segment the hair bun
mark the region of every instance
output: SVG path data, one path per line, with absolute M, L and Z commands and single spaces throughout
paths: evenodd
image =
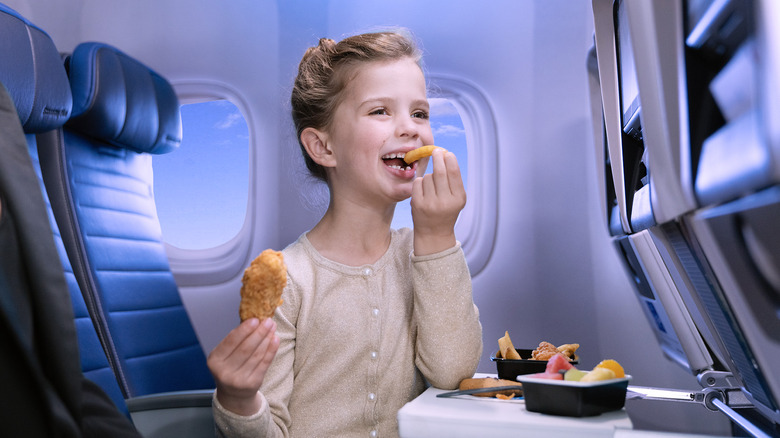
M 318 46 L 319 49 L 327 53 L 334 53 L 335 51 L 336 43 L 333 39 L 327 38 L 320 38 Z
M 303 66 L 313 62 L 319 64 L 323 63 L 326 65 L 330 64 L 329 56 L 333 55 L 336 51 L 336 42 L 329 38 L 321 38 L 317 46 L 310 46 L 305 52 L 300 65 Z

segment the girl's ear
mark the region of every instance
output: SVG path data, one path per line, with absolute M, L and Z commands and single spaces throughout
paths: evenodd
M 324 132 L 310 127 L 304 129 L 301 134 L 301 142 L 311 159 L 318 164 L 325 167 L 334 167 L 336 163 L 336 158 L 328 142 L 327 134 Z

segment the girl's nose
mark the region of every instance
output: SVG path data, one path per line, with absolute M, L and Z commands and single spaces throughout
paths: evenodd
M 411 117 L 400 117 L 397 123 L 396 130 L 397 136 L 402 137 L 409 137 L 414 138 L 420 135 L 420 128 L 419 124 L 414 121 Z

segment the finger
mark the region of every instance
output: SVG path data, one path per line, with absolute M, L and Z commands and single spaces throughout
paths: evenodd
M 238 369 L 249 367 L 251 369 L 255 367 L 253 357 L 254 356 L 269 332 L 275 330 L 275 323 L 270 319 L 265 319 L 256 325 L 252 331 L 227 355 L 222 360 L 230 364 L 231 367 Z
M 437 192 L 436 184 L 434 180 L 435 177 L 436 167 L 434 163 L 434 170 L 433 174 L 429 174 L 422 178 L 422 198 L 419 200 L 422 201 L 427 197 L 432 197 L 436 196 Z
M 265 379 L 265 375 L 271 364 L 278 350 L 280 343 L 280 338 L 273 333 L 266 338 L 266 342 L 263 343 L 263 348 L 261 348 L 261 354 L 258 355 L 258 359 L 255 363 L 248 377 L 258 388 L 261 387 Z
M 255 368 L 254 373 L 258 375 L 264 375 L 266 371 L 269 367 L 275 356 L 278 350 L 280 344 L 280 340 L 278 336 L 274 335 L 268 337 L 269 341 L 256 367 Z
M 236 349 L 236 351 L 242 350 L 244 355 L 251 355 L 267 337 L 275 332 L 276 324 L 271 318 L 266 318 L 261 321 L 254 331 L 250 333 Z
M 448 151 L 444 156 L 446 165 L 448 182 L 451 192 L 456 195 L 460 195 L 465 194 L 465 188 L 463 183 L 462 176 L 457 159 L 454 153 Z
M 424 178 L 422 176 L 418 176 L 413 182 L 412 191 L 412 196 L 411 203 L 421 202 L 424 196 L 423 189 L 423 182 Z
M 432 180 L 435 192 L 434 193 L 438 195 L 442 194 L 446 194 L 450 192 L 449 183 L 447 172 L 447 168 L 445 164 L 444 151 L 438 149 L 433 152 L 432 158 L 433 162 L 433 176 Z
M 242 351 L 234 356 L 234 375 L 239 381 L 244 380 L 248 382 L 252 382 L 256 381 L 254 371 L 263 361 L 267 350 L 275 338 L 278 339 L 275 334 L 276 324 L 270 319 L 266 319 L 260 326 L 246 341 L 237 351 Z
M 260 324 L 260 321 L 256 318 L 251 318 L 244 321 L 237 327 L 230 331 L 226 337 L 213 349 L 210 355 L 214 355 L 216 357 L 226 357 L 233 353 L 242 343 L 248 337 L 249 337 Z
M 251 370 L 256 369 L 259 364 L 263 361 L 267 351 L 274 340 L 278 338 L 275 333 L 276 326 L 274 322 L 267 332 L 263 334 L 263 336 L 259 343 L 255 346 L 245 365 L 245 366 Z
M 421 177 L 425 175 L 430 158 L 431 157 L 425 157 L 423 158 L 422 158 L 417 161 L 416 174 L 417 177 Z

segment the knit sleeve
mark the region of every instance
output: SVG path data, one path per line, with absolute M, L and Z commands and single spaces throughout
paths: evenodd
M 472 294 L 471 278 L 462 249 L 458 242 L 454 247 L 436 254 L 421 256 L 411 255 L 412 269 L 412 277 L 414 288 L 414 316 L 417 327 L 416 350 L 415 364 L 431 385 L 444 389 L 455 389 L 462 379 L 472 377 L 476 370 L 482 351 L 482 331 L 477 308 L 473 301 Z
M 267 401 L 262 397 L 262 404 L 260 410 L 256 413 L 250 416 L 242 416 L 234 413 L 224 408 L 217 399 L 215 391 L 212 401 L 216 436 L 220 438 L 227 438 L 256 437 L 260 436 L 259 431 L 268 429 L 268 426 L 271 419 Z

